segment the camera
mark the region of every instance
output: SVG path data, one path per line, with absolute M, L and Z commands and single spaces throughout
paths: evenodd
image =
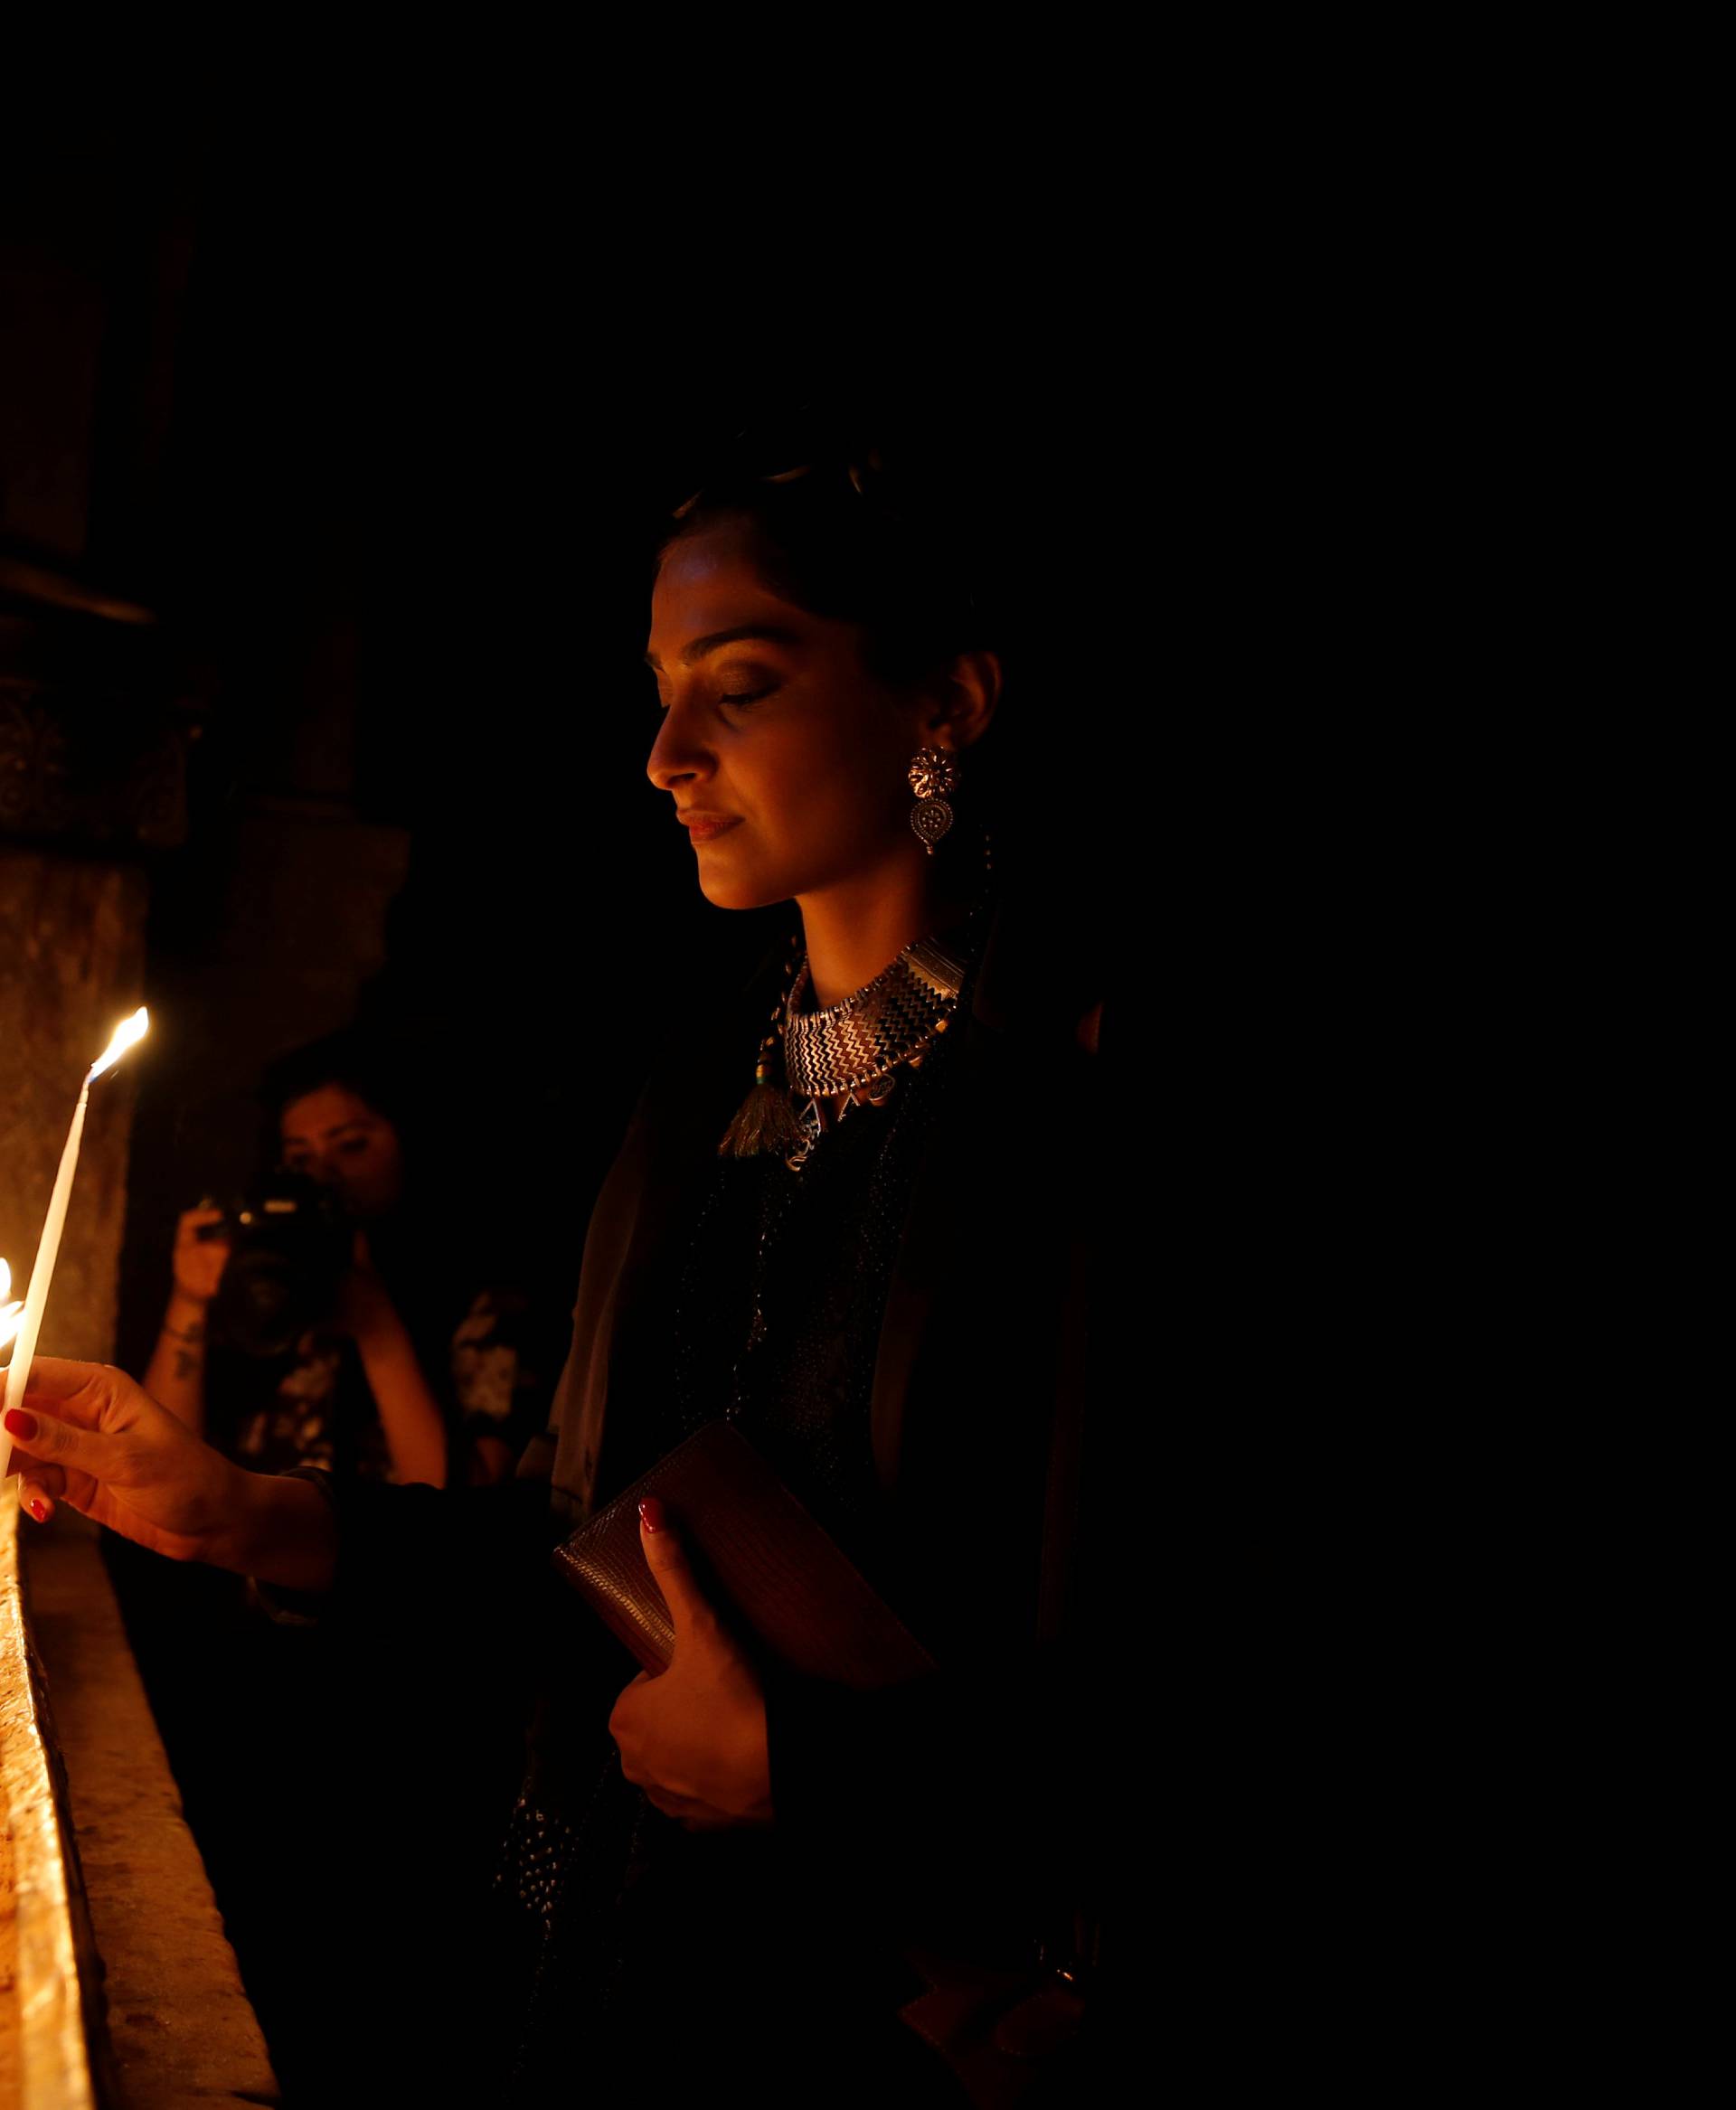
M 279 1173 L 255 1193 L 196 1234 L 202 1239 L 227 1239 L 231 1248 L 211 1314 L 214 1333 L 245 1355 L 263 1359 L 289 1352 L 308 1328 L 331 1316 L 343 1277 L 352 1263 L 354 1227 L 335 1191 L 300 1174 Z

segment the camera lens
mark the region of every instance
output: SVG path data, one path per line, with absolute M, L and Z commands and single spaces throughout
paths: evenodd
M 219 1290 L 213 1321 L 222 1339 L 243 1353 L 260 1358 L 281 1356 L 293 1350 L 303 1334 L 331 1316 L 350 1254 L 352 1232 L 335 1192 L 298 1175 L 282 1175 L 236 1210 L 228 1229 L 231 1249 Z
M 224 1337 L 248 1353 L 263 1357 L 288 1352 L 305 1331 L 323 1314 L 313 1309 L 290 1257 L 267 1250 L 235 1252 L 225 1270 L 220 1294 L 222 1305 L 221 1324 Z

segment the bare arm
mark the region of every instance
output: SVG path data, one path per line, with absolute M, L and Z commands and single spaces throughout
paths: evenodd
M 199 1239 L 198 1229 L 220 1221 L 222 1212 L 209 1208 L 185 1211 L 179 1220 L 173 1259 L 174 1285 L 160 1332 L 143 1380 L 146 1391 L 197 1436 L 205 1430 L 205 1371 L 209 1309 L 230 1255 L 226 1242 Z
M 443 1486 L 448 1473 L 447 1437 L 443 1414 L 418 1360 L 409 1332 L 367 1255 L 365 1240 L 358 1235 L 356 1264 L 344 1286 L 342 1320 L 354 1340 L 387 1441 L 397 1481 Z
M 443 1485 L 447 1470 L 447 1439 L 442 1414 L 418 1361 L 410 1336 L 395 1309 L 388 1305 L 388 1314 L 354 1336 L 363 1369 L 383 1427 L 397 1481 Z
M 205 1423 L 204 1376 L 207 1342 L 207 1307 L 187 1297 L 178 1289 L 172 1294 L 159 1334 L 142 1381 L 146 1391 L 194 1434 L 203 1435 Z

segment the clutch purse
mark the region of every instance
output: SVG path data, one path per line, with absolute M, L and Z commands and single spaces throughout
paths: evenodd
M 770 1659 L 798 1674 L 864 1691 L 901 1683 L 934 1668 L 932 1659 L 761 1457 L 731 1424 L 709 1423 L 568 1537 L 553 1554 L 554 1564 L 646 1670 L 656 1675 L 667 1666 L 674 1646 L 672 1621 L 641 1550 L 638 1504 L 655 1495 L 680 1533 L 701 1587 Z

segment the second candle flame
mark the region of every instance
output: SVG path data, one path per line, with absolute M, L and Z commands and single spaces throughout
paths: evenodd
M 17 1332 L 24 1308 L 22 1302 L 0 1302 L 0 1346 L 4 1346 Z M 9 1297 L 11 1287 L 11 1273 L 8 1262 L 0 1258 L 0 1301 Z

